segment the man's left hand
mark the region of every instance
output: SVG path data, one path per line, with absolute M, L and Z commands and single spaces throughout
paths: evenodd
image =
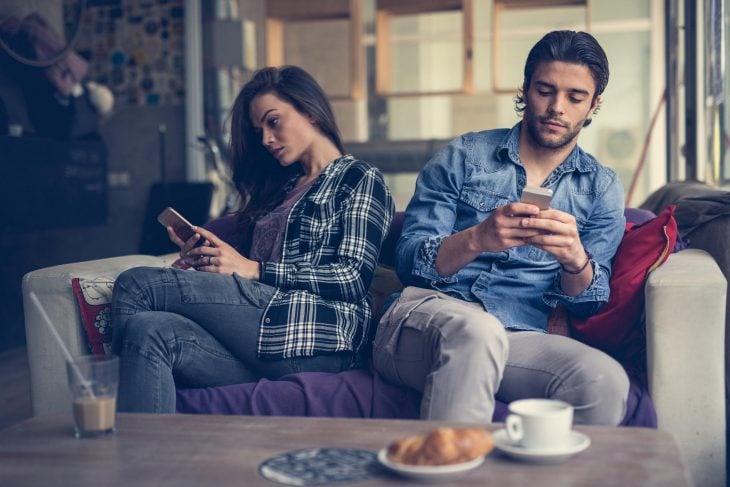
M 565 212 L 551 208 L 541 211 L 537 216 L 521 218 L 520 227 L 540 230 L 540 235 L 525 238 L 525 242 L 553 255 L 561 265 L 569 269 L 578 269 L 585 263 L 586 255 L 578 232 L 576 220 L 574 216 Z

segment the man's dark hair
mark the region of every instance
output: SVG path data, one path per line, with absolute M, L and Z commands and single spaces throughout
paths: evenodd
M 545 62 L 559 61 L 586 66 L 590 71 L 595 82 L 596 88 L 592 102 L 603 93 L 607 85 L 609 77 L 609 71 L 608 60 L 604 50 L 593 36 L 587 32 L 563 30 L 548 33 L 532 47 L 527 57 L 524 69 L 524 78 L 523 85 L 514 99 L 516 112 L 521 113 L 527 108 L 524 96 L 528 90 L 534 73 L 540 63 Z M 585 127 L 591 123 L 590 118 L 584 124 Z

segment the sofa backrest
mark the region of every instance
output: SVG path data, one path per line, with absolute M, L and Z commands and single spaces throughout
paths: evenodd
M 383 243 L 379 259 L 379 263 L 391 267 L 395 267 L 395 250 L 397 241 L 402 231 L 404 215 L 404 212 L 400 211 L 394 214 L 389 231 Z

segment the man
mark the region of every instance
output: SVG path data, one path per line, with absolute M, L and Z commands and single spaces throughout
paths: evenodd
M 575 406 L 575 422 L 615 425 L 622 421 L 630 383 L 622 367 L 605 353 L 566 337 L 546 334 L 549 315 L 558 304 L 579 317 L 591 316 L 609 297 L 610 263 L 624 233 L 623 188 L 616 174 L 577 146 L 579 131 L 590 123 L 600 104 L 609 74 L 606 54 L 593 37 L 584 32 L 558 31 L 545 35 L 531 50 L 525 64 L 523 85 L 515 101 L 524 119 L 512 128 L 463 134 L 431 159 L 418 178 L 415 193 L 406 210 L 403 232 L 397 246 L 397 272 L 406 288 L 383 315 L 374 344 L 374 366 L 387 380 L 422 390 L 421 418 L 491 423 L 496 398 L 504 402 L 530 397 L 558 398 Z M 554 194 L 547 210 L 519 201 L 526 186 L 550 188 Z

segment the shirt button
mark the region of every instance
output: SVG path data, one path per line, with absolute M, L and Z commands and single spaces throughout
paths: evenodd
M 431 280 L 431 285 L 434 286 L 437 284 L 437 281 L 433 280 L 432 282 Z
M 271 319 L 267 317 L 268 318 L 265 318 L 264 322 L 268 324 L 269 323 L 271 322 Z
M 481 202 L 479 205 L 480 209 L 484 209 L 485 207 L 485 203 Z

